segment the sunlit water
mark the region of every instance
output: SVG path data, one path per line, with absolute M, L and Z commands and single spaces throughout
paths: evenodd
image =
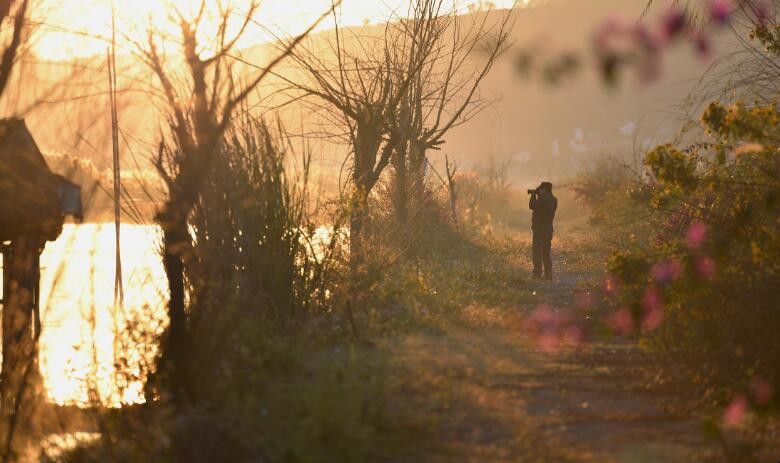
M 51 400 L 60 403 L 84 403 L 89 399 L 97 399 L 108 404 L 129 403 L 143 401 L 141 380 L 117 381 L 115 361 L 120 361 L 122 373 L 138 374 L 142 363 L 151 361 L 155 348 L 151 335 L 158 333 L 165 318 L 165 276 L 160 255 L 160 230 L 154 226 L 126 225 L 121 226 L 122 265 L 125 297 L 122 309 L 114 309 L 115 252 L 114 224 L 87 224 L 83 225 L 66 225 L 58 240 L 48 243 L 41 258 L 41 309 L 42 329 L 40 341 L 40 366 L 45 388 Z M 146 334 L 144 339 L 129 338 L 124 335 L 129 322 L 136 321 L 139 327 L 133 332 Z
M 52 401 L 62 404 L 87 404 L 95 401 L 112 406 L 143 401 L 143 373 L 148 371 L 157 349 L 157 337 L 166 325 L 167 282 L 161 260 L 161 234 L 158 227 L 150 225 L 121 225 L 121 253 L 124 289 L 124 302 L 120 309 L 114 306 L 115 255 L 115 229 L 113 224 L 65 225 L 62 235 L 56 241 L 47 243 L 41 258 L 41 315 L 42 325 L 39 362 L 45 390 Z M 320 257 L 332 235 L 332 228 L 320 226 L 311 240 L 314 255 Z

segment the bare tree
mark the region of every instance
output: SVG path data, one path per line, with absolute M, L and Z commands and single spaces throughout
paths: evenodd
M 4 0 L 0 2 L 0 32 L 4 32 L 10 29 L 10 39 L 4 49 L 0 58 L 0 95 L 3 94 L 9 81 L 20 50 L 27 36 L 29 36 L 29 31 L 24 31 L 27 26 L 26 21 L 29 11 L 29 0 Z
M 424 182 L 425 168 L 428 162 L 427 151 L 439 149 L 449 131 L 467 122 L 492 102 L 479 96 L 479 87 L 501 56 L 509 49 L 511 28 L 514 24 L 512 9 L 496 12 L 478 13 L 462 16 L 443 0 L 418 0 L 411 5 L 409 21 L 419 26 L 404 29 L 412 35 L 410 42 L 412 46 L 433 50 L 425 58 L 418 72 L 412 73 L 412 83 L 402 108 L 401 131 L 405 139 L 394 156 L 394 204 L 396 215 L 400 222 L 406 222 L 410 199 L 422 201 L 425 188 Z
M 185 66 L 168 66 L 161 45 L 167 41 L 150 28 L 146 43 L 137 45 L 139 58 L 152 70 L 158 81 L 169 116 L 168 130 L 173 144 L 166 147 L 164 134 L 154 163 L 167 186 L 168 198 L 156 217 L 163 231 L 163 261 L 169 284 L 170 298 L 168 307 L 170 323 L 162 348 L 162 365 L 168 370 L 163 372 L 176 398 L 185 391 L 183 366 L 186 360 L 187 320 L 184 271 L 187 260 L 191 257 L 192 243 L 188 230 L 188 218 L 199 197 L 201 189 L 223 136 L 236 110 L 282 60 L 286 58 L 326 15 L 322 17 L 303 33 L 289 41 L 276 57 L 243 84 L 238 84 L 234 78 L 236 44 L 254 21 L 260 2 L 253 0 L 240 13 L 234 6 L 216 2 L 218 23 L 216 39 L 204 44 L 200 42 L 199 30 L 203 25 L 208 6 L 206 0 L 202 0 L 194 17 L 187 17 L 176 9 L 171 9 L 171 15 L 179 25 L 180 56 Z M 240 21 L 236 29 L 236 17 Z
M 326 115 L 337 129 L 327 135 L 343 140 L 350 146 L 352 157 L 350 205 L 350 259 L 353 270 L 362 262 L 364 253 L 363 232 L 368 213 L 368 197 L 403 139 L 399 130 L 399 110 L 409 91 L 415 75 L 419 72 L 426 55 L 431 52 L 432 41 L 418 46 L 411 43 L 415 35 L 408 32 L 406 28 L 421 26 L 414 23 L 388 24 L 382 36 L 360 36 L 354 31 L 341 29 L 337 20 L 333 37 L 325 46 L 316 47 L 310 42 L 293 53 L 294 60 L 305 76 L 299 81 L 286 80 L 293 90 L 312 100 L 326 103 Z M 393 66 L 404 56 L 406 66 L 403 70 Z
M 368 213 L 368 198 L 377 181 L 391 163 L 403 183 L 407 172 L 421 172 L 426 162 L 425 151 L 441 146 L 448 131 L 471 118 L 485 103 L 478 99 L 477 89 L 498 58 L 506 49 L 510 26 L 509 13 L 496 28 L 488 26 L 488 17 L 477 20 L 473 27 L 464 28 L 455 10 L 443 0 L 415 0 L 404 18 L 390 18 L 381 36 L 361 36 L 360 31 L 341 29 L 336 20 L 336 30 L 327 45 L 318 47 L 308 43 L 292 54 L 305 75 L 301 81 L 286 80 L 291 87 L 310 99 L 326 105 L 326 117 L 337 129 L 326 134 L 347 142 L 351 149 L 350 252 L 353 270 L 362 261 L 364 228 Z M 468 61 L 485 51 L 486 63 L 470 74 L 466 69 Z M 415 183 L 421 175 L 413 174 Z M 403 185 L 396 189 L 405 192 Z

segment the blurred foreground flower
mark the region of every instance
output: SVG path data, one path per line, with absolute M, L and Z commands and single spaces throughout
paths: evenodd
M 611 329 L 616 333 L 623 336 L 628 336 L 634 333 L 634 319 L 629 309 L 625 308 L 622 308 L 610 315 L 607 322 Z
M 563 346 L 576 347 L 583 343 L 586 337 L 584 328 L 577 323 L 572 321 L 570 317 L 547 304 L 539 304 L 531 315 L 523 324 L 524 329 L 526 334 L 534 338 L 537 348 L 546 353 L 553 353 L 559 351 Z
M 746 417 L 748 409 L 748 401 L 744 394 L 738 394 L 732 401 L 724 411 L 722 417 L 722 424 L 724 428 L 736 428 L 742 425 Z
M 757 377 L 752 380 L 749 387 L 752 398 L 757 405 L 766 405 L 772 400 L 773 394 L 773 390 L 771 384 L 765 380 Z
M 664 284 L 678 279 L 682 275 L 683 269 L 682 264 L 676 260 L 672 260 L 654 265 L 651 270 L 653 278 L 657 283 Z
M 716 267 L 715 263 L 713 259 L 707 256 L 699 256 L 694 259 L 694 265 L 697 276 L 702 279 L 707 280 L 711 279 L 715 276 Z
M 706 237 L 707 231 L 707 225 L 700 221 L 696 221 L 688 229 L 686 236 L 686 242 L 689 248 L 693 249 L 697 249 L 701 247 Z
M 664 318 L 664 311 L 662 299 L 660 291 L 654 285 L 646 289 L 642 299 L 643 316 L 641 323 L 641 328 L 643 332 L 653 331 L 659 328 Z
M 713 0 L 710 5 L 710 15 L 713 21 L 721 25 L 727 24 L 730 20 L 735 8 L 731 2 L 727 0 Z
M 682 7 L 674 6 L 669 9 L 663 16 L 661 20 L 661 30 L 663 38 L 668 42 L 678 37 L 686 28 L 688 21 L 688 17 L 687 13 Z

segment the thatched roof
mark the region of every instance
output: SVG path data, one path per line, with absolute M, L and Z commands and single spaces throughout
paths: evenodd
M 20 235 L 37 236 L 45 240 L 53 240 L 60 234 L 65 214 L 80 215 L 81 205 L 79 188 L 62 177 L 51 172 L 43 156 L 23 120 L 19 119 L 1 119 L 0 124 L 0 241 L 12 240 Z

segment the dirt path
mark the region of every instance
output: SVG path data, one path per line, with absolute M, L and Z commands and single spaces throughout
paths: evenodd
M 585 312 L 573 308 L 574 295 L 580 281 L 593 278 L 558 258 L 555 264 L 559 270 L 555 283 L 523 282 L 521 301 L 514 306 L 495 307 L 476 305 L 465 309 L 460 319 L 446 323 L 436 332 L 412 334 L 395 348 L 399 368 L 404 368 L 410 396 L 421 398 L 410 405 L 428 418 L 437 430 L 434 438 L 442 444 L 434 461 L 513 462 L 524 461 L 623 462 L 695 462 L 722 461 L 721 449 L 703 435 L 700 417 L 683 411 L 686 400 L 657 374 L 653 358 L 642 352 L 634 342 L 595 337 L 579 348 L 547 353 L 540 351 L 524 331 L 519 321 L 530 316 L 539 303 L 548 304 L 575 317 L 586 317 Z

